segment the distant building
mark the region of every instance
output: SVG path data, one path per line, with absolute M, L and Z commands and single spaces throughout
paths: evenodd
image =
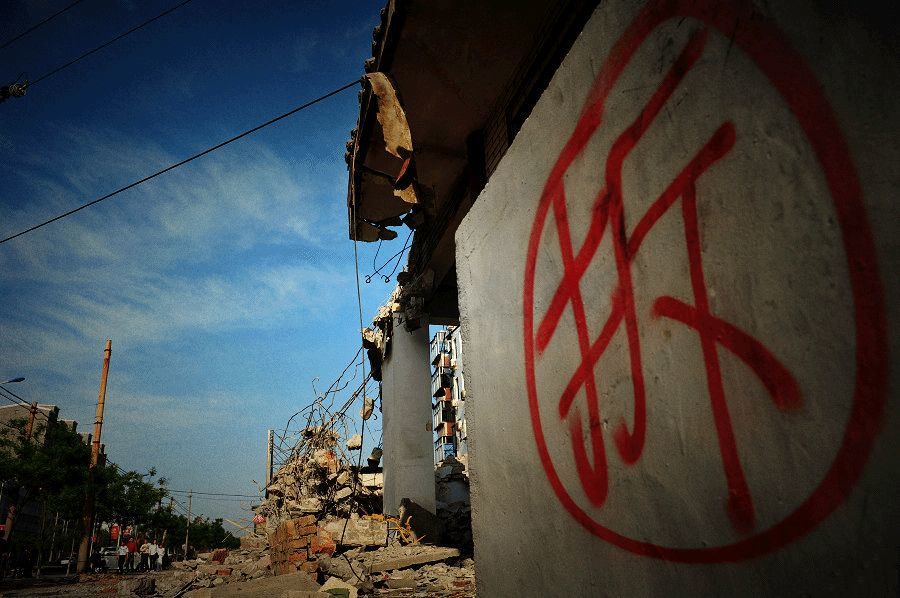
M 434 447 L 434 460 L 436 464 L 451 456 L 457 457 L 464 461 L 464 457 L 467 453 L 467 439 L 465 413 L 465 386 L 463 369 L 462 342 L 459 326 L 449 326 L 437 332 L 430 343 L 430 356 L 433 369 L 431 388 L 432 395 L 433 429 L 435 434 Z
M 77 421 L 68 419 L 59 420 L 59 406 L 47 404 L 37 404 L 34 416 L 33 441 L 43 444 L 47 442 L 46 430 L 49 425 L 61 424 L 73 432 L 77 432 Z M 29 501 L 21 513 L 17 513 L 15 526 L 16 534 L 38 534 L 41 528 L 40 515 L 41 508 L 39 501 Z M 32 416 L 30 405 L 20 404 L 0 405 L 0 427 L 7 429 L 16 427 L 14 422 L 23 420 L 27 423 Z M 0 524 L 5 524 L 10 506 L 14 503 L 17 497 L 18 489 L 10 483 L 0 482 Z M 90 444 L 91 434 L 81 434 L 86 444 Z

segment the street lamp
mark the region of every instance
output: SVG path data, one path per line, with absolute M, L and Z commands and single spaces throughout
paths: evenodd
M 19 383 L 25 381 L 25 377 L 18 377 L 3 381 L 5 382 L 0 382 L 0 385 L 4 384 Z

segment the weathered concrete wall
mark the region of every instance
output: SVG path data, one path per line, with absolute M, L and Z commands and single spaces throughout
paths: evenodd
M 897 595 L 898 445 L 898 190 L 900 186 L 897 45 L 887 34 L 894 27 L 856 9 L 831 14 L 803 1 L 750 4 L 707 0 L 648 3 L 610 0 L 600 5 L 457 233 L 457 261 L 466 362 L 473 511 L 479 596 L 542 596 L 744 595 Z
M 390 357 L 383 364 L 382 387 L 384 470 L 384 512 L 397 516 L 401 499 L 408 498 L 434 513 L 435 501 L 432 419 L 430 392 L 429 340 L 427 326 L 410 333 L 404 329 L 401 314 L 394 314 L 393 332 Z

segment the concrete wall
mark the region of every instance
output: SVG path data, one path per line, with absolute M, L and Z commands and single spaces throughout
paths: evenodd
M 384 513 L 397 516 L 401 499 L 408 498 L 434 513 L 435 509 L 435 495 L 431 401 L 429 400 L 431 383 L 428 330 L 425 326 L 411 333 L 407 332 L 402 323 L 402 313 L 393 315 L 394 319 L 390 356 L 382 365 L 382 388 L 384 471 Z
M 753 13 L 745 3 L 704 0 L 651 3 L 611 0 L 600 5 L 457 233 L 457 262 L 466 366 L 474 531 L 479 596 L 513 596 L 778 595 L 896 595 L 900 456 L 897 395 L 898 255 L 898 53 L 893 24 L 860 9 L 824 10 L 826 4 L 798 1 L 763 3 Z

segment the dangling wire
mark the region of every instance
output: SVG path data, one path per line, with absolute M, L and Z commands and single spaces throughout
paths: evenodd
M 373 257 L 373 265 L 374 271 L 364 277 L 366 284 L 370 284 L 374 277 L 379 276 L 383 279 L 385 283 L 389 283 L 396 272 L 399 268 L 402 261 L 402 257 L 405 251 L 410 248 L 410 240 L 414 232 L 411 230 L 405 241 L 401 250 L 394 254 L 389 258 L 380 266 L 375 269 L 375 260 Z M 387 266 L 394 262 L 394 267 L 388 275 L 380 274 Z M 376 259 L 380 248 L 380 241 L 379 248 L 376 252 Z

